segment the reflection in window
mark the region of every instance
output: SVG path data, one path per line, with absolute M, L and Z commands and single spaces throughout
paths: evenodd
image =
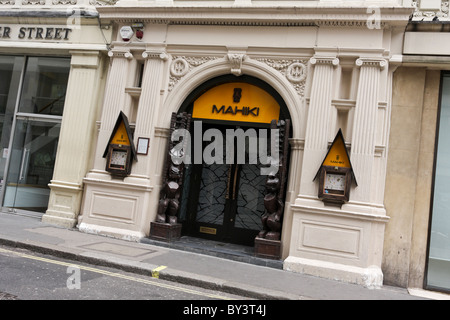
M 2 182 L 4 178 L 4 171 L 8 154 L 8 148 L 12 127 L 13 118 L 20 82 L 21 74 L 25 59 L 24 57 L 6 56 L 0 56 L 0 181 Z
M 65 98 L 67 84 L 70 68 L 70 59 L 58 59 L 46 57 L 29 57 L 27 64 L 19 109 L 20 113 L 35 113 L 40 114 L 62 116 Z
M 47 207 L 50 190 L 48 186 L 53 174 L 60 129 L 70 68 L 70 58 L 7 56 L 0 56 L 0 148 L 0 190 L 3 194 L 2 206 L 23 209 L 29 211 L 44 212 Z
M 427 285 L 430 287 L 438 288 L 450 291 L 450 191 L 450 93 L 450 73 L 443 77 L 439 128 L 436 161 L 436 169 L 434 185 L 433 206 L 429 250 L 427 280 Z

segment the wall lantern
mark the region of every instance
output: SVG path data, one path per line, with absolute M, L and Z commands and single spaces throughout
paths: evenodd
M 123 112 L 120 112 L 107 146 L 102 157 L 107 159 L 106 164 L 106 171 L 110 172 L 112 176 L 123 178 L 131 173 L 132 160 L 137 160 L 136 152 L 127 118 Z
M 319 178 L 319 187 L 318 196 L 323 202 L 333 204 L 342 204 L 349 201 L 350 189 L 353 180 L 357 186 L 357 184 L 352 167 L 341 129 L 340 128 L 320 167 L 314 179 Z

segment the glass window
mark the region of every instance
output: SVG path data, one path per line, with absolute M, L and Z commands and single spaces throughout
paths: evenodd
M 8 154 L 8 147 L 11 135 L 14 112 L 21 79 L 21 75 L 25 59 L 24 57 L 6 56 L 0 56 L 0 145 L 0 179 L 3 183 L 5 166 Z
M 58 58 L 58 59 L 47 57 L 29 57 L 27 63 L 19 109 L 19 113 L 33 113 L 38 114 L 62 116 L 68 79 L 70 68 L 70 59 Z
M 436 161 L 434 188 L 429 249 L 427 280 L 427 286 L 431 288 L 436 288 L 450 291 L 450 74 L 445 74 L 442 81 L 442 90 L 439 126 Z
M 11 149 L 11 157 L 6 186 L 3 206 L 8 207 L 12 207 L 39 212 L 46 212 L 50 191 L 48 186 L 53 174 L 53 168 L 55 160 L 60 129 L 60 124 L 56 122 L 37 121 L 25 119 L 18 119 L 15 128 L 13 143 Z
M 0 133 L 1 137 L 0 164 L 0 195 L 3 195 L 1 206 L 30 211 L 45 212 L 48 203 L 50 190 L 48 185 L 52 177 L 60 129 L 70 68 L 70 58 L 13 56 L 0 56 Z

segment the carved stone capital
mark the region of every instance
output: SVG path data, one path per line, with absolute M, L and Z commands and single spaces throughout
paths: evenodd
M 170 128 L 159 127 L 155 127 L 155 137 L 164 138 L 169 138 L 170 134 Z
M 358 58 L 355 63 L 358 67 L 366 66 L 369 67 L 377 67 L 381 69 L 385 68 L 387 66 L 387 62 L 385 59 L 381 58 Z
M 142 53 L 142 57 L 145 59 L 160 59 L 160 60 L 164 61 L 168 60 L 169 56 L 168 55 L 165 51 L 145 51 Z
M 310 59 L 310 63 L 313 65 L 330 65 L 334 67 L 338 66 L 339 64 L 339 59 L 336 57 L 324 57 L 316 56 L 318 57 L 313 57 Z
M 111 58 L 119 58 L 132 59 L 133 57 L 133 55 L 128 51 L 115 50 L 111 50 L 108 52 L 108 56 Z
M 305 140 L 303 139 L 293 138 L 289 138 L 289 143 L 291 147 L 292 150 L 304 150 Z

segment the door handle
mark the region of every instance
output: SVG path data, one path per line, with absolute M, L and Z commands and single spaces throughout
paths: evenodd
M 231 177 L 232 165 L 229 165 L 229 168 L 227 176 L 227 186 L 226 190 L 225 199 L 227 199 L 227 201 L 230 197 L 230 187 Z
M 21 164 L 20 169 L 19 177 L 19 181 L 24 179 L 25 177 L 24 178 L 25 169 L 25 165 L 28 161 L 28 160 L 30 149 L 28 149 L 24 148 L 24 152 L 23 152 Z
M 235 167 L 234 173 L 233 186 L 233 198 L 231 199 L 235 200 L 236 198 L 236 190 L 237 176 L 239 165 L 238 163 Z

